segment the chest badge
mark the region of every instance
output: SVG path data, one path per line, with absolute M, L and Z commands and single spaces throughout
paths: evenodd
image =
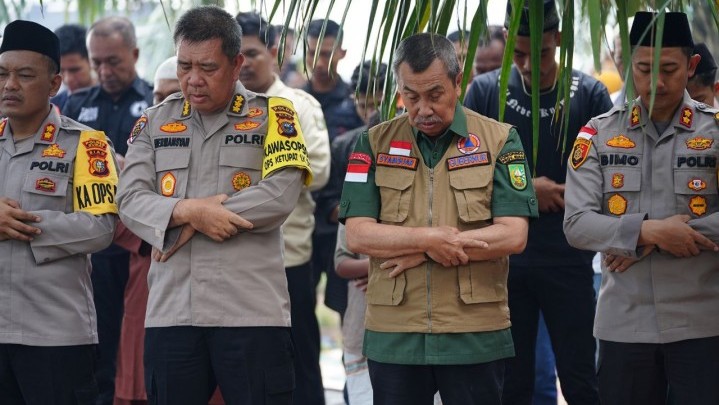
M 242 122 L 234 124 L 234 126 L 235 130 L 240 131 L 246 131 L 254 129 L 259 127 L 262 124 L 253 121 L 247 120 Z
M 618 216 L 622 215 L 626 212 L 627 206 L 627 201 L 622 195 L 618 194 L 613 194 L 608 200 L 608 209 L 610 213 Z
M 570 163 L 574 170 L 579 168 L 586 160 L 588 156 L 592 143 L 592 141 L 588 139 L 577 137 L 575 141 L 571 155 L 571 159 Z
M 41 140 L 46 142 L 50 142 L 54 141 L 55 135 L 56 127 L 54 124 L 50 123 L 46 125 L 46 126 L 41 137 Z
M 179 122 L 172 122 L 163 125 L 159 128 L 162 132 L 171 133 L 176 133 L 185 131 L 188 127 L 184 124 Z
M 257 107 L 252 107 L 250 108 L 249 108 L 247 116 L 249 118 L 253 118 L 261 116 L 264 114 L 263 110 Z
M 713 143 L 714 139 L 701 137 L 702 136 L 697 136 L 686 140 L 685 142 L 688 149 L 697 150 L 705 150 L 711 147 Z
M 624 185 L 624 174 L 618 173 L 614 173 L 612 176 L 612 182 L 611 184 L 613 188 L 622 188 Z
M 691 128 L 693 119 L 693 111 L 688 107 L 683 107 L 680 119 L 680 124 L 686 127 L 687 128 Z
M 512 186 L 518 190 L 524 190 L 527 185 L 527 179 L 526 175 L 525 166 L 522 162 L 517 164 L 509 164 L 508 169 Z
M 623 135 L 619 135 L 608 140 L 606 144 L 611 147 L 630 149 L 635 147 L 636 145 L 631 139 Z
M 234 190 L 239 191 L 243 190 L 251 185 L 251 178 L 247 173 L 243 172 L 237 172 L 232 179 L 232 183 Z
M 42 157 L 52 157 L 63 158 L 67 152 L 62 149 L 61 149 L 57 143 L 54 143 L 47 147 L 42 153 Z
M 176 179 L 172 172 L 167 172 L 161 179 L 161 192 L 163 196 L 170 197 L 174 195 L 176 184 Z
M 692 178 L 688 183 L 688 187 L 692 190 L 697 192 L 702 190 L 706 188 L 707 184 L 702 179 L 698 178 Z
M 51 192 L 55 192 L 56 188 L 56 183 L 52 180 L 50 178 L 44 177 L 46 178 L 37 179 L 35 185 L 36 190 L 51 193 Z
M 698 216 L 701 216 L 705 214 L 707 210 L 707 205 L 706 198 L 702 196 L 693 196 L 689 202 L 689 207 L 692 213 Z
M 461 137 L 457 142 L 457 148 L 461 153 L 466 155 L 474 153 L 478 151 L 480 147 L 480 141 L 477 135 L 469 133 L 467 137 Z

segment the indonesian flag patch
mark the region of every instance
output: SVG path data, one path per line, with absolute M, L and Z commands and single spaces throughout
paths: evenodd
M 411 146 L 412 148 L 411 142 L 407 141 L 390 141 L 390 147 L 389 154 L 392 155 L 410 156 Z
M 345 182 L 349 182 L 366 183 L 368 178 L 368 174 L 370 166 L 369 164 L 349 163 L 347 169 L 345 178 Z

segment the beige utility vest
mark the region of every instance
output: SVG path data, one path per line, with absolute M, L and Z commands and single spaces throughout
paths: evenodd
M 375 155 L 376 171 L 375 181 L 380 190 L 381 198 L 380 223 L 406 227 L 451 226 L 463 231 L 485 227 L 492 223 L 491 202 L 495 159 L 504 146 L 511 126 L 494 121 L 464 108 L 469 134 L 474 134 L 479 141 L 478 147 L 464 148 L 464 138 L 454 134 L 453 142 L 432 170 L 425 165 L 406 114 L 369 130 L 369 142 Z M 383 259 L 371 257 L 367 298 L 366 326 L 368 330 L 383 332 L 454 333 L 489 331 L 504 329 L 510 326 L 507 292 L 508 261 L 506 257 L 495 260 L 471 262 L 467 265 L 446 268 L 431 260 L 406 271 L 395 278 L 390 278 L 387 270 L 379 269 Z M 411 160 L 397 158 L 389 153 L 391 145 L 399 142 L 411 143 L 410 157 L 417 159 L 415 169 L 411 168 Z

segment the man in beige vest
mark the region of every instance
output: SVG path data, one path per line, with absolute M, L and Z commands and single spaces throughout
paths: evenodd
M 431 34 L 418 34 L 404 40 L 396 50 L 393 67 L 408 113 L 378 126 L 359 138 L 349 163 L 340 208 L 340 219 L 346 222 L 349 250 L 370 256 L 370 264 L 364 354 L 368 357 L 375 404 L 432 404 L 434 393 L 439 391 L 445 404 L 500 404 L 505 358 L 514 356 L 507 303 L 507 255 L 523 251 L 526 241 L 529 217 L 537 216 L 537 205 L 521 143 L 515 129 L 464 109 L 459 102 L 462 75 L 452 43 L 444 37 Z

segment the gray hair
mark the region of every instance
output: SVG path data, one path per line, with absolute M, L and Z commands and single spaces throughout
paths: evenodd
M 406 38 L 402 40 L 395 51 L 395 58 L 392 66 L 395 77 L 399 77 L 399 66 L 406 61 L 414 73 L 419 73 L 424 71 L 433 63 L 435 59 L 439 59 L 446 66 L 448 78 L 454 81 L 460 72 L 460 68 L 456 52 L 452 43 L 445 37 L 440 35 L 429 33 L 421 33 Z
M 93 36 L 108 37 L 116 33 L 120 34 L 126 47 L 133 49 L 137 47 L 137 43 L 134 25 L 132 23 L 128 18 L 120 16 L 109 16 L 101 19 L 92 24 L 88 32 L 88 39 Z
M 182 39 L 192 43 L 203 42 L 218 38 L 221 40 L 221 47 L 222 51 L 229 59 L 233 59 L 240 54 L 241 46 L 242 30 L 234 17 L 224 10 L 216 6 L 201 6 L 189 10 L 182 15 L 176 23 L 173 37 L 176 47 Z

